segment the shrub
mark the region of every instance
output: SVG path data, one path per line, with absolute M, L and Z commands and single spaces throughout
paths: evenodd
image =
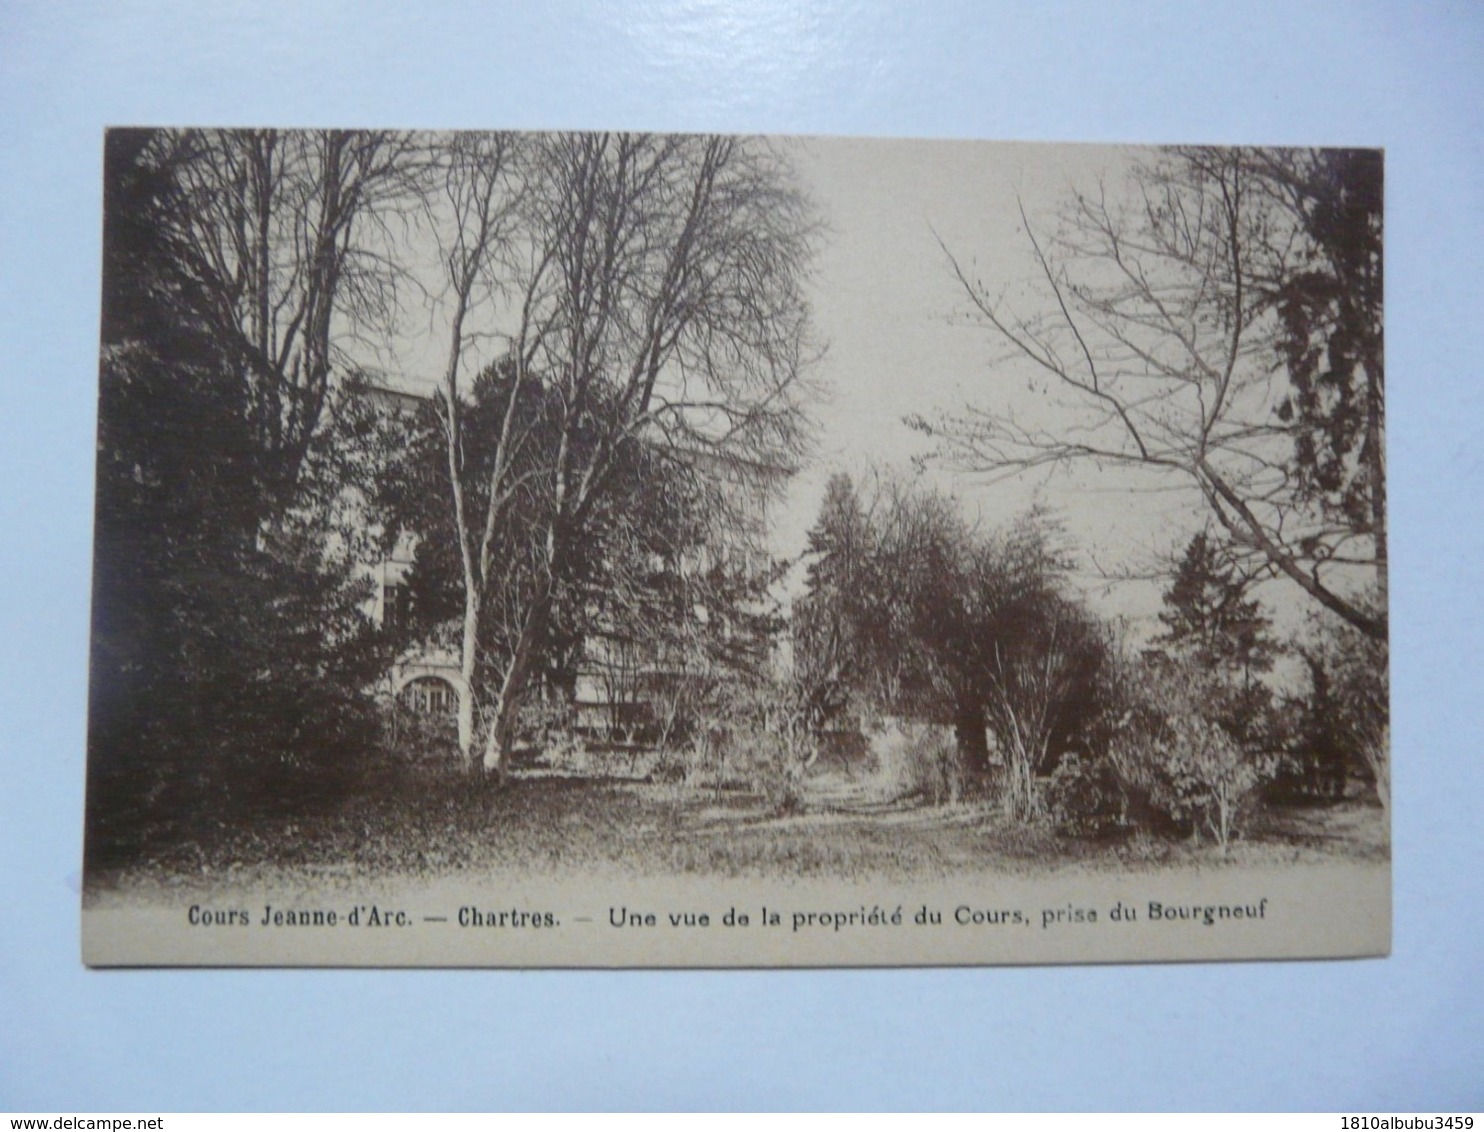
M 797 813 L 803 809 L 803 782 L 805 765 L 808 761 L 807 734 L 751 729 L 737 737 L 743 764 L 742 770 L 753 790 L 764 798 L 770 809 L 779 814 Z
M 1189 822 L 1195 831 L 1203 827 L 1213 836 L 1224 855 L 1260 785 L 1272 775 L 1275 768 L 1271 759 L 1246 753 L 1221 726 L 1194 714 L 1182 714 L 1169 719 L 1166 739 L 1156 750 L 1164 787 L 1156 796 L 1163 799 L 1172 818 Z
M 1111 761 L 1072 752 L 1063 757 L 1047 784 L 1046 801 L 1053 821 L 1067 831 L 1083 835 L 1104 836 L 1129 824 L 1130 793 Z
M 1277 759 L 1249 752 L 1222 721 L 1230 703 L 1216 677 L 1192 665 L 1163 661 L 1156 665 L 1141 662 L 1129 675 L 1122 690 L 1124 711 L 1108 741 L 1108 762 L 1124 795 L 1125 812 L 1139 824 L 1198 835 L 1207 830 L 1224 854 L 1254 802 L 1259 788 L 1276 774 Z

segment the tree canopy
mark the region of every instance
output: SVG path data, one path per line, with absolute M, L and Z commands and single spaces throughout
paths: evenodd
M 1164 609 L 1158 616 L 1166 630 L 1154 642 L 1188 653 L 1203 667 L 1238 672 L 1249 684 L 1253 675 L 1271 669 L 1274 651 L 1266 633 L 1270 623 L 1256 599 L 1249 595 L 1249 583 L 1220 544 L 1203 531 L 1193 537 L 1175 568 L 1163 598 Z
M 845 476 L 832 480 L 809 544 L 813 555 L 806 592 L 796 604 L 796 662 L 820 707 L 836 709 L 854 698 L 881 710 L 953 726 L 963 770 L 982 781 L 990 769 L 989 735 L 1006 769 L 1003 800 L 1017 818 L 1031 817 L 1040 808 L 1036 776 L 1047 773 L 1057 757 L 1076 746 L 1098 712 L 1097 680 L 1106 646 L 1097 620 L 1065 592 L 1062 560 L 1056 549 L 1054 527 L 1044 515 L 1032 513 L 1004 530 L 980 533 L 963 520 L 955 500 L 889 482 L 868 505 Z

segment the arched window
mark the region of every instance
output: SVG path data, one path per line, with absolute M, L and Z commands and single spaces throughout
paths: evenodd
M 445 680 L 436 676 L 423 676 L 414 679 L 405 686 L 402 693 L 403 704 L 410 711 L 423 715 L 443 715 L 452 713 L 456 706 L 456 694 L 452 686 Z

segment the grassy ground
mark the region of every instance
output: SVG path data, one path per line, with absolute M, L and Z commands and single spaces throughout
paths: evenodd
M 1040 876 L 1067 870 L 1147 871 L 1168 868 L 1269 868 L 1328 861 L 1383 861 L 1388 853 L 1386 822 L 1375 802 L 1358 798 L 1320 807 L 1268 807 L 1254 814 L 1242 837 L 1222 856 L 1214 845 L 1137 836 L 1092 840 L 1064 836 L 1049 825 L 1009 824 L 990 803 L 931 806 L 896 799 L 881 780 L 831 771 L 802 781 L 797 806 L 788 814 L 746 788 L 699 787 L 627 777 L 527 769 L 498 791 L 482 786 L 453 770 L 422 768 L 312 820 L 268 819 L 222 826 L 193 843 L 156 854 L 133 868 L 89 877 L 89 896 L 139 887 L 277 884 L 286 877 L 317 883 L 416 880 L 504 873 L 674 875 L 926 880 L 977 874 Z

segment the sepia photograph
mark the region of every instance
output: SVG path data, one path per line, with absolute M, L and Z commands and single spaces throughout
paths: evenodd
M 811 967 L 1129 962 L 1387 955 L 1392 937 L 1383 288 L 1383 155 L 1378 149 L 1095 145 L 737 135 L 151 127 L 109 129 L 104 144 L 102 284 L 82 942 L 90 966 Z

